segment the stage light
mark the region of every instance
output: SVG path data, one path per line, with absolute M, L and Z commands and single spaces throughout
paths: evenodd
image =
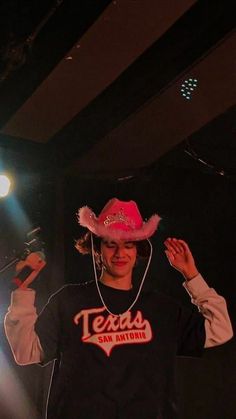
M 190 78 L 186 80 L 182 83 L 181 88 L 181 93 L 184 98 L 188 100 L 190 100 L 193 92 L 197 87 L 198 80 L 194 78 Z
M 8 194 L 10 190 L 11 185 L 11 181 L 10 181 L 9 177 L 3 174 L 1 174 L 0 177 L 0 198 L 6 197 Z

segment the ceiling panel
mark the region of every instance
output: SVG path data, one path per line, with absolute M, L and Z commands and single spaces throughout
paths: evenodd
M 173 0 L 151 0 L 135 2 L 124 0 L 119 0 L 111 3 L 90 28 L 75 44 L 71 50 L 66 54 L 64 58 L 42 83 L 33 94 L 9 120 L 2 129 L 1 133 L 41 142 L 46 142 L 54 135 L 109 85 L 141 54 L 155 41 L 168 30 L 179 17 L 194 4 L 195 0 L 182 0 L 173 7 Z
M 175 82 L 146 104 L 134 114 L 106 136 L 103 140 L 99 142 L 87 153 L 73 164 L 69 170 L 74 171 L 76 166 L 78 173 L 89 173 L 98 171 L 102 173 L 121 170 L 126 170 L 146 166 L 159 158 L 177 144 L 199 130 L 209 122 L 232 107 L 236 101 L 235 56 L 231 54 L 236 44 L 236 34 L 233 33 L 199 61 L 186 73 L 181 75 Z M 199 86 L 193 92 L 191 100 L 186 100 L 181 94 L 181 85 L 188 78 L 196 78 Z
M 31 47 L 27 49 L 24 62 L 19 62 L 11 68 L 7 78 L 0 82 L 0 144 L 4 151 L 2 155 L 9 156 L 9 150 L 13 150 L 12 166 L 43 168 L 54 171 L 62 169 L 71 174 L 123 172 L 136 169 L 151 164 L 187 138 L 201 139 L 206 138 L 205 133 L 217 131 L 216 120 L 226 121 L 225 135 L 232 139 L 227 127 L 227 113 L 232 113 L 232 106 L 236 102 L 234 53 L 236 42 L 234 33 L 235 23 L 234 5 L 230 2 L 226 5 L 222 2 L 184 0 L 176 2 L 172 0 L 150 0 L 137 2 L 124 0 L 102 0 L 94 5 L 93 0 L 68 0 L 59 2 L 59 6 L 39 32 Z M 6 13 L 6 22 L 1 26 L 0 59 L 0 80 L 4 65 L 13 65 L 12 60 L 18 53 L 30 33 L 34 31 L 55 2 L 30 3 L 26 0 L 11 0 L 11 8 L 7 1 L 3 0 Z M 189 102 L 180 95 L 181 83 L 190 76 L 198 78 L 198 87 Z M 17 33 L 17 43 L 9 47 L 9 39 L 12 30 Z M 9 62 L 4 62 L 6 50 L 9 54 Z M 4 21 L 4 12 L 0 18 Z

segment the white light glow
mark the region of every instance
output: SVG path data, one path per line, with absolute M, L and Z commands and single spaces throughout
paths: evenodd
M 24 419 L 28 418 L 32 419 L 36 419 L 37 417 L 35 409 L 26 392 L 22 383 L 18 377 L 15 369 L 9 365 L 8 359 L 0 348 L 0 368 L 1 372 L 0 379 L 0 383 L 1 405 L 3 404 L 4 410 L 8 413 L 7 417 L 17 419 Z M 14 394 L 14 403 L 11 401 Z
M 0 175 L 0 198 L 7 196 L 9 192 L 11 184 L 10 179 L 5 175 Z

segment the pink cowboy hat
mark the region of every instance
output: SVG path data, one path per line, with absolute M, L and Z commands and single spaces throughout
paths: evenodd
M 148 221 L 144 222 L 138 208 L 137 204 L 133 201 L 121 201 L 114 197 L 113 199 L 109 200 L 97 218 L 94 213 L 89 207 L 85 206 L 79 209 L 77 215 L 79 224 L 87 229 L 99 237 L 105 237 L 110 239 L 138 241 L 147 239 L 154 234 L 161 219 L 157 214 L 152 215 Z

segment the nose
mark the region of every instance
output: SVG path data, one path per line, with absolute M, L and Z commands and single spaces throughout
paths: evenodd
M 116 247 L 115 256 L 118 257 L 123 257 L 124 255 L 124 251 L 123 247 L 119 246 Z

